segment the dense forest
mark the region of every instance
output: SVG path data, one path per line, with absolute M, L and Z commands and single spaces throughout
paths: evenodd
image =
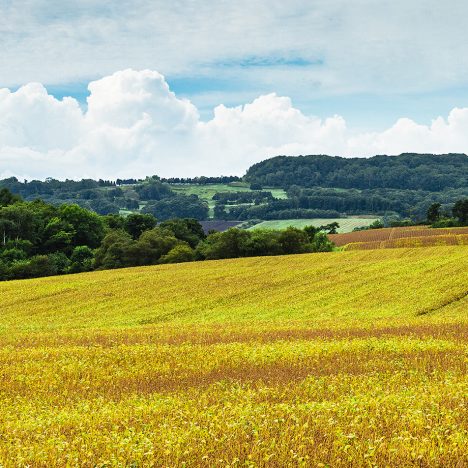
M 376 156 L 369 158 L 352 158 L 334 157 L 323 155 L 299 156 L 280 156 L 265 160 L 250 167 L 244 177 L 247 181 L 265 186 L 288 188 L 293 185 L 304 187 L 330 187 L 348 189 L 391 189 L 420 190 L 436 192 L 451 188 L 468 188 L 468 156 L 464 154 L 451 154 L 441 155 L 404 153 L 398 156 Z
M 439 202 L 446 210 L 450 210 L 450 206 L 456 201 L 468 195 L 468 189 L 450 189 L 439 192 L 416 190 L 388 189 L 372 189 L 368 190 L 325 188 L 321 187 L 307 188 L 291 185 L 287 191 L 288 199 L 275 199 L 271 196 L 271 192 L 257 192 L 264 195 L 256 197 L 250 196 L 251 202 L 246 202 L 250 199 L 241 191 L 236 199 L 236 193 L 217 194 L 214 215 L 216 219 L 235 220 L 262 219 L 267 220 L 301 218 L 339 218 L 347 215 L 374 214 L 384 215 L 396 218 L 406 218 L 416 220 L 425 219 L 427 209 L 432 203 Z

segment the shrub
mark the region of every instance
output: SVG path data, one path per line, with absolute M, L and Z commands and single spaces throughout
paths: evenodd
M 188 245 L 180 244 L 171 249 L 167 254 L 161 257 L 160 263 L 175 263 L 190 262 L 195 260 L 195 254 L 192 248 Z
M 22 279 L 38 277 L 51 276 L 58 273 L 57 267 L 54 262 L 53 259 L 46 255 L 37 255 L 28 260 L 23 260 L 13 263 L 10 267 L 9 277 L 12 279 Z
M 93 269 L 94 254 L 92 250 L 87 246 L 77 246 L 73 251 L 70 259 L 71 263 L 69 270 L 70 273 L 75 273 L 89 271 Z

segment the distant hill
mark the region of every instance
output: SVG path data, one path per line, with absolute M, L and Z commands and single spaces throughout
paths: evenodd
M 421 190 L 438 192 L 450 188 L 460 188 L 468 186 L 468 156 L 464 154 L 445 154 L 441 155 L 404 153 L 398 156 L 390 156 L 382 155 L 369 158 L 347 158 L 323 155 L 295 156 L 278 156 L 258 163 L 249 168 L 244 178 L 249 182 L 267 186 L 287 188 L 293 185 L 304 187 L 331 187 L 349 189 L 378 189 L 383 188 Z
M 331 219 L 353 216 L 370 215 L 412 219 L 418 222 L 424 220 L 429 205 L 440 202 L 444 215 L 450 216 L 453 203 L 468 197 L 468 156 L 464 154 L 435 155 L 406 153 L 399 156 L 375 156 L 371 158 L 347 158 L 323 155 L 301 156 L 278 156 L 251 166 L 242 180 L 234 176 L 179 178 L 163 179 L 156 175 L 140 179 L 61 181 L 49 178 L 44 181 L 19 181 L 15 176 L 0 181 L 0 189 L 5 188 L 29 201 L 39 198 L 56 206 L 73 203 L 102 215 L 115 214 L 127 215 L 132 212 L 151 213 L 160 221 L 178 217 L 235 222 L 254 220 L 290 220 L 324 218 Z

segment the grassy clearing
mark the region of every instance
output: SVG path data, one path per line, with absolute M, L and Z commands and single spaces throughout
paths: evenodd
M 207 200 L 211 200 L 214 195 L 219 192 L 248 192 L 252 191 L 248 184 L 236 183 L 238 184 L 208 184 L 204 185 L 190 184 L 171 184 L 171 189 L 176 192 L 186 194 L 186 195 L 195 194 L 201 198 Z M 286 192 L 282 189 L 264 187 L 262 191 L 270 191 L 275 198 L 287 198 Z
M 334 222 L 339 222 L 340 227 L 337 231 L 340 233 L 347 233 L 353 231 L 354 228 L 358 227 L 369 226 L 379 217 L 367 217 L 365 218 L 353 217 L 351 218 L 344 218 L 328 219 L 324 218 L 306 219 L 298 219 L 278 220 L 264 221 L 250 228 L 251 229 L 276 229 L 283 230 L 290 226 L 302 229 L 303 228 L 310 225 L 318 227 L 324 225 Z
M 234 260 L 140 268 L 0 283 L 0 464 L 6 466 L 221 466 L 465 466 L 468 462 L 466 448 L 468 441 L 468 318 L 467 314 L 468 246 L 364 251 Z
M 213 216 L 213 210 L 216 202 L 212 199 L 215 194 L 219 192 L 248 192 L 252 191 L 249 186 L 249 184 L 239 183 L 234 184 L 209 184 L 205 185 L 189 184 L 171 184 L 171 189 L 176 193 L 188 195 L 194 194 L 207 202 L 210 209 L 210 216 Z M 286 193 L 283 189 L 271 188 L 263 188 L 264 191 L 270 191 L 275 198 L 286 199 L 287 197 Z

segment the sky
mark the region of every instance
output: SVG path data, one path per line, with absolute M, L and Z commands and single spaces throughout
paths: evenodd
M 0 178 L 14 176 L 21 178 L 141 177 L 154 174 L 163 176 L 242 175 L 251 164 L 276 155 L 323 154 L 364 157 L 405 152 L 468 152 L 468 37 L 465 33 L 468 3 L 461 0 L 248 0 L 121 0 L 113 2 L 90 0 L 0 0 Z

